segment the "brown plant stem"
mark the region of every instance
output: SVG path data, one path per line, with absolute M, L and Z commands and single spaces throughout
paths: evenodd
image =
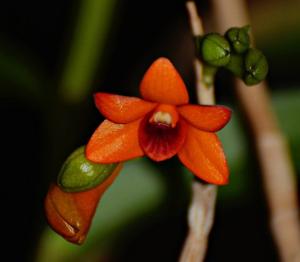
M 188 213 L 188 225 L 189 229 L 180 258 L 179 262 L 199 262 L 204 260 L 208 242 L 208 237 L 213 224 L 217 190 L 217 186 L 208 184 L 203 184 L 195 180 L 192 183 L 192 197 Z M 203 80 L 204 79 L 203 72 L 203 65 L 198 58 L 194 62 L 194 67 L 196 79 L 196 87 L 199 104 L 215 104 L 214 88 L 212 85 L 208 86 L 206 84 Z M 190 19 L 191 29 L 194 36 L 199 36 L 204 34 L 204 32 L 201 20 L 197 13 L 195 2 L 189 1 L 186 5 Z
M 245 86 L 242 81 L 236 79 L 235 86 L 237 95 L 254 135 L 255 144 L 258 157 L 262 170 L 263 181 L 270 212 L 270 226 L 282 261 L 300 261 L 300 234 L 299 215 L 297 199 L 297 191 L 294 171 L 287 142 L 278 125 L 276 117 L 272 109 L 270 99 L 265 82 L 261 84 L 251 87 Z M 228 28 L 234 26 L 243 26 L 249 23 L 247 8 L 244 0 L 212 0 L 214 15 L 219 31 L 223 32 Z

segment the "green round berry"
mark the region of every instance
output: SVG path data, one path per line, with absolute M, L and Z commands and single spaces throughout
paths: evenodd
M 96 164 L 90 161 L 85 158 L 84 149 L 84 145 L 73 152 L 67 159 L 64 163 L 58 176 L 57 183 L 64 191 L 69 192 L 78 192 L 90 189 L 95 187 L 101 183 L 111 175 L 118 164 Z
M 228 41 L 222 36 L 216 33 L 211 33 L 204 36 L 201 42 L 201 56 L 204 61 L 210 65 L 219 67 L 220 66 L 224 66 L 229 62 L 230 58 L 230 45 Z
M 237 77 L 241 78 L 243 77 L 245 72 L 244 63 L 244 59 L 243 55 L 239 54 L 231 54 L 231 58 L 229 62 L 225 67 L 225 68 L 231 72 Z
M 248 50 L 250 46 L 250 42 L 249 31 L 250 27 L 248 26 L 240 28 L 236 27 L 230 28 L 225 34 L 226 37 L 230 43 L 232 47 L 232 48 L 236 53 L 241 54 Z
M 264 80 L 268 72 L 268 64 L 266 58 L 260 50 L 254 49 L 250 48 L 252 49 L 249 49 L 245 56 L 245 60 L 244 63 L 245 69 L 244 82 L 248 85 L 253 85 L 257 84 L 263 80 Z

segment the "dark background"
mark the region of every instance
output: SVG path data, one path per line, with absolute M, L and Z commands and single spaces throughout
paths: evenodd
M 181 73 L 193 95 L 193 79 L 192 62 L 194 51 L 183 1 L 142 1 L 132 0 L 116 1 L 112 14 L 109 18 L 108 28 L 95 68 L 91 74 L 90 83 L 78 98 L 74 99 L 66 93 L 61 95 L 62 81 L 73 41 L 78 18 L 83 1 L 5 1 L 0 6 L 0 71 L 2 160 L 1 194 L 2 206 L 2 236 L 4 243 L 2 255 L 12 261 L 51 261 L 44 254 L 41 246 L 52 246 L 42 236 L 47 229 L 43 211 L 43 200 L 50 182 L 54 180 L 65 158 L 76 148 L 85 143 L 102 119 L 93 104 L 92 93 L 99 90 L 129 95 L 138 95 L 138 85 L 143 73 L 152 61 L 159 56 L 169 57 Z M 237 106 L 228 73 L 220 72 L 217 77 L 217 99 L 222 104 L 227 104 L 235 109 L 234 120 L 237 124 L 232 128 L 241 135 L 238 139 L 233 135 L 224 142 L 229 151 L 244 152 L 239 159 L 230 159 L 233 186 L 221 190 L 217 207 L 215 224 L 210 238 L 207 261 L 277 261 L 278 257 L 268 229 L 268 215 L 256 158 Z M 164 198 L 155 209 L 143 216 L 135 217 L 120 231 L 114 232 L 114 237 L 106 244 L 101 243 L 83 247 L 76 258 L 70 255 L 68 261 L 176 261 L 186 233 L 186 211 L 189 199 L 189 184 L 179 171 L 176 159 L 157 166 L 164 189 Z M 290 142 L 297 171 L 299 175 L 300 139 L 297 112 L 300 107 L 300 82 L 298 61 L 300 57 L 300 19 L 295 13 L 300 7 L 297 1 L 248 1 L 253 30 L 258 45 L 267 56 L 270 64 L 270 73 L 268 78 L 276 112 L 282 121 L 282 126 Z M 206 1 L 199 1 L 209 32 L 211 27 L 210 6 Z M 244 147 L 235 151 L 235 143 L 241 140 Z M 61 251 L 70 253 L 69 245 L 65 248 L 62 240 Z

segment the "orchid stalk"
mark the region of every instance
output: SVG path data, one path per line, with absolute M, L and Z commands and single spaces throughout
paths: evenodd
M 294 168 L 291 159 L 287 142 L 278 125 L 276 117 L 272 109 L 266 82 L 248 88 L 239 80 L 235 80 L 235 88 L 237 95 L 247 119 L 253 133 L 257 155 L 262 169 L 262 177 L 270 212 L 270 226 L 282 261 L 300 261 L 300 233 L 299 214 L 297 196 L 297 191 Z M 224 31 L 227 27 L 249 24 L 249 16 L 245 1 L 241 0 L 230 0 L 226 1 L 218 0 L 212 0 L 213 12 L 213 17 L 215 17 L 219 31 Z
M 188 233 L 180 257 L 180 262 L 190 262 L 203 261 L 205 257 L 208 241 L 209 234 L 213 225 L 217 192 L 217 185 L 203 184 L 195 179 L 192 183 L 192 197 L 188 212 Z M 214 88 L 213 81 L 209 82 L 205 81 L 204 69 L 204 65 L 199 58 L 195 58 L 194 63 L 194 68 L 196 79 L 196 87 L 198 103 L 203 104 L 214 104 L 215 102 Z M 204 35 L 204 30 L 200 16 L 198 15 L 196 6 L 193 1 L 189 1 L 186 5 L 190 20 L 191 30 L 195 38 Z M 209 78 L 213 80 L 214 75 Z

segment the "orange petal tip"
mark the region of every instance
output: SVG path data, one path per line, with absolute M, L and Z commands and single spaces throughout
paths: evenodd
M 162 57 L 154 61 L 145 74 L 141 82 L 140 86 L 140 90 L 142 97 L 146 100 L 161 103 L 176 105 L 187 104 L 189 100 L 188 92 L 184 83 L 181 77 L 169 59 Z

